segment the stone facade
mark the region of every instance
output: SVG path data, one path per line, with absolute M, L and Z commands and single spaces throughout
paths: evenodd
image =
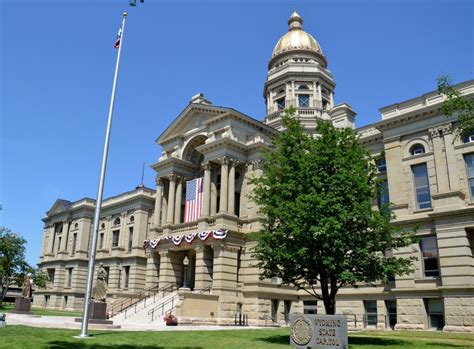
M 111 300 L 136 294 L 153 286 L 180 288 L 176 312 L 182 323 L 232 323 L 238 314 L 246 314 L 251 324 L 287 324 L 290 312 L 325 312 L 322 302 L 315 303 L 305 293 L 281 284 L 279 279 L 261 280 L 252 255 L 253 242 L 247 237 L 260 229 L 263 220 L 250 196 L 253 191 L 252 177 L 261 175 L 262 151 L 271 145 L 271 136 L 283 130 L 280 121 L 281 112 L 290 105 L 296 108 L 296 116 L 310 134 L 314 132 L 316 118 L 329 120 L 338 127 L 355 128 L 355 113 L 348 103 L 334 104 L 335 84 L 320 46 L 312 36 L 302 30 L 303 19 L 295 11 L 289 19 L 289 31 L 278 42 L 269 63 L 264 90 L 267 112 L 262 123 L 231 108 L 213 106 L 201 93 L 195 96 L 183 111 L 156 141 L 162 148 L 160 159 L 151 166 L 156 172 L 156 190 L 139 187 L 132 191 L 104 201 L 98 240 L 97 262 L 103 262 L 109 273 L 109 296 Z M 462 140 L 454 136 L 458 119 L 441 114 L 441 105 L 445 98 L 434 91 L 419 97 L 380 109 L 382 121 L 357 129 L 361 144 L 380 158 L 378 165 L 380 178 L 386 180 L 388 192 L 382 201 L 390 202 L 390 209 L 397 215 L 393 223 L 407 229 L 417 227 L 420 243 L 392 253 L 407 256 L 418 256 L 412 275 L 398 277 L 390 283 L 341 289 L 337 299 L 337 312 L 348 316 L 349 327 L 358 328 L 474 330 L 474 275 L 473 252 L 474 220 L 474 180 L 468 167 L 474 152 L 474 137 Z M 47 289 L 36 292 L 34 304 L 56 308 L 81 309 L 84 293 L 94 201 L 89 198 L 73 202 L 58 200 L 44 218 L 45 227 L 40 267 L 54 278 Z M 193 218 L 186 204 L 193 179 L 202 189 L 201 215 Z M 474 97 L 474 80 L 454 86 L 461 94 L 470 98 Z M 224 239 L 211 234 L 215 231 L 226 232 Z M 196 236 L 200 232 L 211 232 L 207 239 Z M 143 248 L 143 240 L 152 240 L 153 244 Z M 184 238 L 179 244 L 170 237 Z

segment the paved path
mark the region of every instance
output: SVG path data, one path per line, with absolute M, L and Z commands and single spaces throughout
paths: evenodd
M 232 330 L 255 329 L 262 329 L 262 327 L 244 326 L 167 326 L 161 321 L 157 321 L 153 323 L 142 324 L 124 323 L 120 321 L 114 321 L 114 325 L 121 325 L 120 329 L 109 328 L 103 325 L 89 324 L 89 329 L 127 331 L 187 331 Z M 52 328 L 80 329 L 81 323 L 79 322 L 74 322 L 75 318 L 70 316 L 66 317 L 62 316 L 45 316 L 16 314 L 8 313 L 6 319 L 7 326 L 10 325 L 24 325 L 33 327 Z M 269 329 L 273 327 L 265 327 L 265 329 Z

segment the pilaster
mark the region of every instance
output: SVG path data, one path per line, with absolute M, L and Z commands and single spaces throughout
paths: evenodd
M 220 198 L 220 202 L 219 213 L 227 213 L 228 207 L 228 175 L 229 159 L 228 157 L 224 157 L 220 159 L 221 163 L 221 179 Z

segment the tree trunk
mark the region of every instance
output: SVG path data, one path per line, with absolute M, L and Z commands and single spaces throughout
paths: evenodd
M 331 297 L 329 294 L 328 297 L 322 297 L 324 298 L 323 300 L 326 313 L 326 314 L 330 315 L 334 315 L 335 313 L 336 308 L 335 305 L 335 297 Z

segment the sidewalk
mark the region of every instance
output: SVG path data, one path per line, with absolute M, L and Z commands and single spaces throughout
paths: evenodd
M 107 326 L 94 324 L 89 324 L 89 329 L 94 330 L 132 331 L 199 331 L 232 330 L 257 329 L 262 329 L 262 327 L 248 326 L 179 326 L 166 326 L 163 321 L 158 321 L 151 323 L 130 323 L 117 320 L 118 321 L 114 321 L 114 325 L 120 325 L 122 328 L 108 328 Z M 22 325 L 34 327 L 51 328 L 76 329 L 80 330 L 81 324 L 80 322 L 75 322 L 75 317 L 29 315 L 8 313 L 6 317 L 7 326 L 14 325 Z M 270 329 L 272 327 L 263 327 L 266 329 Z

